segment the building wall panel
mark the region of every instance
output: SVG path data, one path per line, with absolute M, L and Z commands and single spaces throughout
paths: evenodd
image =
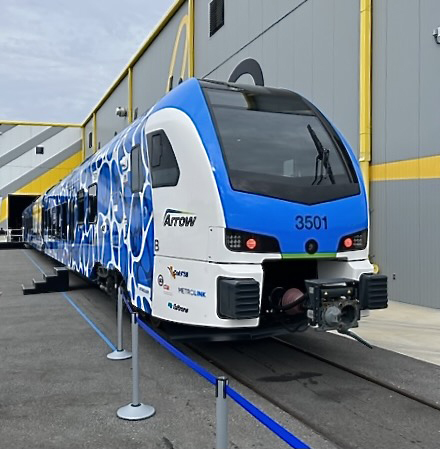
M 409 180 L 378 182 L 372 184 L 371 193 L 371 229 L 370 250 L 371 260 L 379 265 L 381 273 L 386 274 L 389 279 L 389 287 L 390 299 L 429 307 L 440 308 L 440 278 L 437 273 L 440 265 L 440 240 L 438 236 L 438 224 L 440 220 L 440 197 L 437 193 L 440 189 L 440 179 L 427 179 L 425 180 Z
M 412 181 L 396 181 L 387 183 L 387 228 L 386 241 L 387 263 L 383 270 L 389 277 L 389 290 L 391 299 L 406 302 L 420 304 L 420 282 L 419 270 L 420 262 L 420 231 L 419 220 L 420 216 L 419 201 L 419 180 Z M 392 279 L 394 274 L 396 279 Z
M 111 95 L 99 109 L 97 113 L 97 148 L 102 147 L 114 137 L 115 133 L 119 133 L 123 129 L 129 124 L 128 117 L 121 117 L 116 115 L 115 112 L 117 107 L 124 107 L 128 112 L 128 75 L 119 84 Z
M 34 147 L 4 166 L 0 167 L 0 195 L 4 193 L 3 190 L 11 182 L 24 177 L 27 172 L 32 169 L 39 166 L 45 167 L 46 162 L 58 154 L 62 153 L 65 149 L 81 139 L 81 132 L 79 128 L 67 128 L 40 144 L 44 147 L 44 155 L 36 154 Z
M 332 119 L 345 135 L 357 154 L 359 153 L 359 65 L 360 59 L 359 55 L 360 39 L 360 2 L 349 0 L 334 0 L 333 9 L 333 24 L 334 29 L 333 42 L 333 73 L 334 85 L 332 89 L 333 95 L 333 106 Z M 326 68 L 321 66 L 325 73 Z M 315 34 L 319 34 L 317 29 Z
M 414 272 L 411 278 L 418 276 L 420 280 L 420 290 L 416 298 L 408 298 L 408 302 L 414 303 L 426 306 L 440 308 L 440 278 L 439 274 L 440 260 L 440 240 L 439 235 L 440 213 L 440 180 L 438 179 L 420 181 L 419 214 L 419 227 L 420 236 L 419 243 L 420 259 L 418 267 L 414 265 Z
M 310 1 L 296 10 L 293 16 L 292 24 L 294 39 L 294 73 L 294 77 L 292 81 L 292 86 L 297 91 L 306 97 L 311 99 L 313 95 L 313 79 L 311 69 L 313 66 L 313 28 L 311 25 L 313 22 L 313 11 L 312 2 Z
M 440 154 L 440 144 L 437 111 L 440 100 L 440 91 L 438 87 L 437 75 L 440 70 L 440 46 L 436 44 L 431 31 L 439 26 L 440 4 L 437 0 L 385 0 L 374 2 L 373 19 L 373 162 L 377 164 Z
M 6 131 L 5 130 L 1 136 L 0 134 L 0 157 L 4 155 L 13 149 L 19 146 L 36 137 L 49 128 L 48 126 L 16 126 Z
M 372 84 L 373 88 L 372 101 L 372 163 L 377 164 L 383 163 L 387 161 L 387 129 L 386 125 L 387 119 L 387 103 L 386 99 L 387 85 L 387 62 L 388 48 L 387 41 L 388 37 L 387 30 L 387 16 L 388 10 L 386 1 L 376 1 L 374 4 L 372 21 L 373 19 L 374 29 L 372 41 L 373 67 L 372 72 Z
M 440 24 L 440 3 L 435 0 L 385 0 L 374 2 L 373 17 L 373 120 L 372 160 L 374 164 L 392 162 L 440 154 L 440 134 L 437 112 L 440 96 L 436 74 L 440 71 L 440 47 L 432 37 L 432 30 Z M 440 308 L 440 300 L 438 293 L 440 282 L 438 274 L 440 242 L 437 229 L 439 220 L 440 200 L 437 193 L 440 186 L 440 179 L 404 179 L 410 176 L 419 176 L 418 172 L 408 172 L 403 165 L 400 172 L 394 172 L 395 176 L 400 174 L 404 180 L 375 182 L 371 186 L 372 222 L 372 255 L 383 271 L 390 276 L 390 297 L 404 302 Z M 384 223 L 383 214 L 387 217 Z M 397 279 L 392 279 L 394 273 Z
M 440 129 L 439 124 L 440 88 L 439 84 L 440 64 L 440 45 L 436 43 L 432 35 L 432 30 L 440 26 L 440 1 L 436 0 L 421 0 L 420 5 L 420 109 L 420 147 L 419 151 L 420 157 L 440 154 Z
M 274 3 L 263 0 L 225 0 L 225 25 L 210 38 L 209 33 L 209 0 L 195 0 L 195 12 L 196 16 L 195 31 L 196 38 L 195 47 L 196 59 L 195 63 L 197 76 L 210 78 L 212 73 L 218 65 L 223 64 L 237 51 L 248 44 L 287 13 L 301 4 L 313 0 L 278 0 Z
M 133 68 L 133 109 L 138 109 L 138 114 L 140 115 L 149 109 L 161 98 L 165 95 L 167 88 L 173 50 L 177 37 L 178 28 L 181 21 L 188 11 L 188 6 L 185 2 L 179 10 L 149 47 Z M 185 29 L 180 39 L 179 48 L 173 73 L 174 85 L 177 85 L 180 76 L 183 59 L 183 53 L 186 36 L 186 31 Z
M 379 182 L 375 183 L 372 183 L 370 190 L 370 199 L 369 203 L 370 213 L 370 234 L 369 238 L 370 248 L 370 258 L 372 262 L 378 264 L 381 272 L 388 275 L 387 242 L 388 229 L 387 224 L 387 187 L 388 183 L 384 182 Z
M 94 151 L 93 146 L 93 118 L 86 123 L 84 137 L 85 135 L 85 146 L 84 144 L 85 152 L 85 159 L 92 155 Z M 89 145 L 89 138 L 91 132 L 92 134 L 92 146 Z
M 419 47 L 419 30 L 418 26 L 419 6 L 419 1 L 409 0 L 388 0 L 387 41 L 387 80 L 386 88 L 387 118 L 385 126 L 387 127 L 387 161 L 413 158 L 419 155 Z

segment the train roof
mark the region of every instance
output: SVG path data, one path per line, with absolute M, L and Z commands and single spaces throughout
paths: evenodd
M 148 116 L 161 109 L 170 108 L 176 108 L 181 110 L 194 119 L 200 121 L 200 116 L 196 113 L 200 111 L 200 105 L 208 100 L 203 92 L 209 89 L 242 93 L 247 98 L 261 98 L 276 97 L 283 100 L 286 110 L 282 111 L 287 113 L 300 110 L 303 104 L 305 113 L 309 108 L 309 102 L 300 95 L 287 89 L 234 83 L 205 79 L 190 78 L 176 87 L 156 103 L 153 107 L 146 111 L 136 120 L 119 133 L 98 151 L 87 158 L 65 178 L 42 195 L 44 197 L 52 192 L 56 194 L 59 186 L 67 186 L 69 187 L 75 183 L 79 173 L 91 166 L 93 172 L 93 164 L 100 161 L 108 151 L 112 151 L 114 145 L 124 141 L 128 138 L 132 138 L 138 127 L 143 125 Z M 202 125 L 205 123 L 202 119 Z

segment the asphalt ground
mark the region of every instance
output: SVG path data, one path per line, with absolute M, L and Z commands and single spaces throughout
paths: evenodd
M 62 292 L 22 296 L 21 283 L 31 285 L 32 278 L 42 279 L 41 270 L 51 274 L 54 261 L 33 250 L 12 249 L 0 251 L 0 336 L 0 449 L 71 448 L 135 448 L 170 449 L 213 448 L 215 444 L 215 393 L 213 387 L 140 330 L 140 389 L 142 402 L 155 406 L 156 414 L 148 420 L 136 422 L 123 421 L 116 417 L 116 409 L 131 402 L 131 360 L 112 362 L 105 357 L 112 350 L 72 304 L 76 304 L 104 335 L 114 343 L 116 339 L 115 318 L 115 305 L 108 296 L 71 273 L 71 289 L 65 296 Z M 231 400 L 229 404 L 230 447 L 234 449 L 267 448 L 283 448 L 288 446 Z M 313 448 L 336 448 L 333 444 L 301 422 L 232 378 L 230 385 Z M 194 359 L 217 375 L 225 374 L 194 354 Z M 124 316 L 125 346 L 129 348 L 129 316 Z

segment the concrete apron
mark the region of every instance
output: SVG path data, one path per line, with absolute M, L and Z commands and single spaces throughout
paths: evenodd
M 371 311 L 370 316 L 362 318 L 359 328 L 354 331 L 375 346 L 393 351 L 421 360 L 438 365 L 440 365 L 440 309 L 435 309 L 393 301 L 390 301 L 388 309 Z

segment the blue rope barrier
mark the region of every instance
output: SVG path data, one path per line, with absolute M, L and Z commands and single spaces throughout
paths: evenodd
M 310 449 L 310 447 L 304 443 L 266 414 L 259 409 L 235 390 L 227 384 L 226 389 L 227 395 L 252 415 L 265 426 L 277 435 L 281 439 L 295 449 Z
M 209 382 L 214 385 L 216 384 L 216 377 L 208 371 L 195 362 L 172 345 L 154 331 L 146 324 L 140 319 L 137 320 L 141 328 L 145 330 L 151 337 L 164 347 L 170 352 L 203 377 Z
M 131 305 L 129 301 L 127 301 L 127 300 L 124 294 L 123 293 L 122 298 L 123 300 L 130 313 L 130 314 L 135 312 L 134 311 L 132 307 L 132 303 Z
M 226 385 L 226 394 L 266 427 L 277 435 L 281 439 L 294 449 L 312 449 L 266 414 L 259 409 L 235 390 L 231 387 Z M 192 369 L 213 385 L 216 385 L 217 378 L 211 373 L 180 351 L 158 334 L 139 318 L 138 320 L 139 326 L 156 341 Z M 124 297 L 126 304 L 131 311 L 132 309 Z

